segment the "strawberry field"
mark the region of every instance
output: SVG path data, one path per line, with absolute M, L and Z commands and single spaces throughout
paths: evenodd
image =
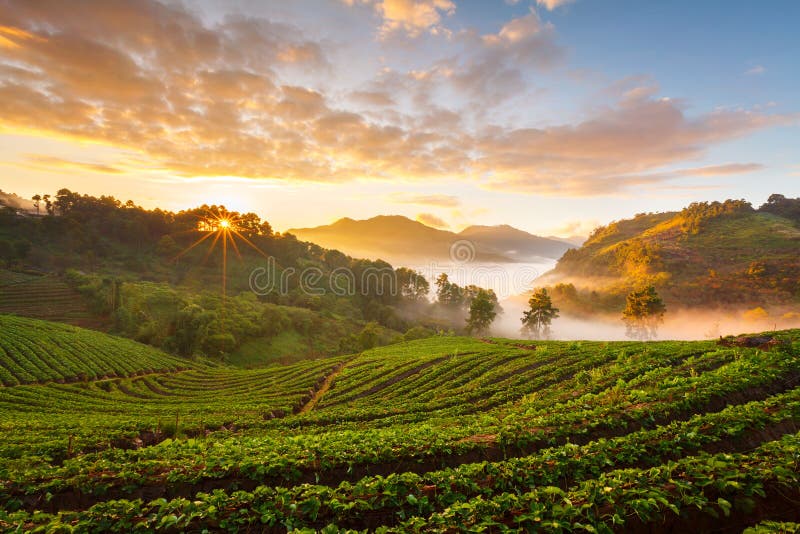
M 800 509 L 800 331 L 777 333 L 782 342 L 764 350 L 702 342 L 543 342 L 437 337 L 375 349 L 359 354 L 245 371 L 216 363 L 175 358 L 132 342 L 75 328 L 0 315 L 0 380 L 0 524 L 4 530 L 26 532 L 238 531 L 525 532 L 796 532 Z

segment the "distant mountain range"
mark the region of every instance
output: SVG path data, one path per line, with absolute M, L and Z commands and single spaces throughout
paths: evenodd
M 382 258 L 393 262 L 405 260 L 427 260 L 448 261 L 451 257 L 451 250 L 462 258 L 471 256 L 474 261 L 491 262 L 528 262 L 543 258 L 558 259 L 568 250 L 576 247 L 572 243 L 548 237 L 540 237 L 506 225 L 492 226 L 470 226 L 458 233 L 437 229 L 403 216 L 379 216 L 364 220 L 343 218 L 329 225 L 307 228 L 291 229 L 287 231 L 303 241 L 310 241 L 326 248 L 334 248 L 353 256 Z

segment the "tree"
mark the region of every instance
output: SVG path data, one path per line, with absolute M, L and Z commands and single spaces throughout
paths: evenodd
M 626 335 L 632 339 L 647 340 L 657 338 L 657 328 L 662 323 L 666 307 L 652 285 L 639 290 L 635 290 L 628 294 L 626 300 L 626 306 L 623 312 L 623 320 L 626 325 Z
M 40 211 L 40 203 L 42 199 L 41 195 L 37 194 L 32 197 L 32 198 L 37 215 L 39 215 Z
M 456 284 L 449 281 L 447 274 L 443 273 L 436 279 L 437 293 L 437 301 L 444 306 L 452 309 L 459 308 L 463 305 L 464 299 L 464 292 L 462 288 Z
M 51 197 L 49 194 L 44 194 L 46 195 L 43 195 L 42 199 L 45 203 L 46 212 L 50 215 L 54 215 L 53 204 L 51 200 L 50 201 Z
M 175 241 L 170 235 L 163 235 L 159 240 L 156 245 L 156 252 L 160 255 L 166 257 L 172 257 L 176 255 L 180 252 L 180 248 Z
M 528 302 L 529 309 L 525 311 L 521 319 L 523 332 L 537 339 L 545 339 L 549 337 L 550 333 L 550 327 L 552 320 L 559 316 L 559 310 L 553 306 L 551 298 L 546 288 L 542 288 L 535 291 Z
M 395 269 L 396 283 L 397 290 L 401 298 L 411 301 L 421 301 L 427 298 L 430 287 L 428 282 L 422 274 L 412 269 L 402 267 Z
M 467 319 L 467 330 L 470 335 L 484 335 L 488 333 L 490 326 L 497 314 L 495 310 L 495 303 L 491 293 L 484 289 L 480 289 L 470 303 L 469 312 L 469 316 Z

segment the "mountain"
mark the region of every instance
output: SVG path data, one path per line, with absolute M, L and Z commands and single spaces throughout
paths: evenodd
M 327 248 L 334 248 L 355 256 L 380 257 L 390 261 L 401 260 L 450 260 L 452 247 L 461 247 L 462 252 L 477 261 L 506 262 L 526 261 L 541 257 L 556 259 L 572 246 L 567 243 L 533 235 L 506 225 L 498 226 L 471 226 L 459 233 L 436 229 L 402 216 L 378 216 L 364 220 L 342 218 L 332 224 L 318 227 L 290 229 L 286 231 L 302 240 L 316 243 Z
M 577 248 L 583 245 L 587 239 L 587 236 L 575 235 L 566 237 L 552 236 L 545 236 L 549 239 L 564 242 L 570 245 L 574 248 Z
M 568 250 L 575 247 L 569 243 L 551 238 L 540 237 L 515 228 L 508 225 L 486 226 L 473 225 L 466 228 L 457 234 L 463 239 L 467 239 L 475 243 L 479 249 L 492 250 L 517 261 L 526 261 L 540 257 L 558 259 Z
M 544 283 L 569 283 L 593 290 L 595 300 L 602 301 L 604 296 L 616 306 L 630 288 L 644 284 L 654 284 L 669 306 L 686 307 L 763 306 L 796 305 L 800 298 L 800 199 L 787 199 L 780 195 L 773 195 L 768 203 L 758 209 L 741 200 L 693 204 L 679 212 L 641 214 L 631 219 L 618 221 L 597 229 L 580 248 L 567 251 L 554 269 L 540 280 Z

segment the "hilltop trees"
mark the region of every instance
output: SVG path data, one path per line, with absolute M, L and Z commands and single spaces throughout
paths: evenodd
M 397 282 L 397 291 L 401 297 L 410 301 L 424 301 L 429 293 L 430 287 L 428 281 L 421 274 L 414 270 L 404 267 L 400 267 L 394 270 Z
M 467 319 L 467 330 L 470 335 L 484 335 L 488 333 L 490 325 L 497 315 L 496 306 L 497 299 L 493 291 L 480 288 L 472 299 L 469 308 L 469 315 Z
M 663 318 L 666 308 L 661 298 L 652 285 L 639 290 L 635 290 L 628 294 L 626 301 L 626 306 L 623 312 L 623 320 L 626 325 L 626 335 L 633 339 L 645 340 L 654 339 L 657 335 L 657 328 L 663 322 Z
M 553 306 L 552 301 L 546 288 L 542 288 L 535 291 L 528 302 L 529 309 L 524 312 L 521 321 L 523 325 L 522 332 L 536 339 L 545 339 L 549 337 L 550 333 L 550 326 L 553 319 L 559 317 L 559 310 Z
M 768 199 L 767 203 L 763 204 L 758 210 L 787 218 L 796 222 L 800 222 L 800 198 L 788 198 L 781 194 L 772 194 Z
M 447 274 L 443 273 L 436 279 L 437 292 L 436 293 L 438 302 L 446 308 L 453 309 L 458 309 L 464 304 L 464 289 L 454 283 L 450 282 Z
M 453 323 L 463 320 L 463 313 L 467 312 L 466 327 L 468 334 L 483 335 L 488 334 L 489 327 L 498 313 L 502 313 L 497 295 L 492 289 L 485 289 L 472 284 L 462 287 L 450 281 L 447 274 L 443 273 L 436 279 L 437 292 L 437 302 L 441 311 L 446 316 L 447 320 Z

